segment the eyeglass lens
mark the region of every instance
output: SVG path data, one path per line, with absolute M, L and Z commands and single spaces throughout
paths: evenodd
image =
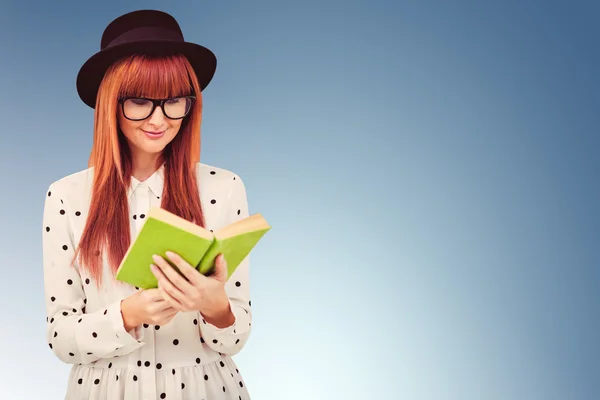
M 146 99 L 127 99 L 123 104 L 123 110 L 126 117 L 130 119 L 140 120 L 149 117 L 153 110 L 153 102 Z M 183 97 L 166 100 L 163 105 L 163 111 L 168 118 L 176 119 L 183 118 L 189 112 L 192 102 L 191 98 Z

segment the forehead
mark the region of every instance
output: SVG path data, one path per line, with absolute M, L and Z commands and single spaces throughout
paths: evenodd
M 138 59 L 129 64 L 124 72 L 119 91 L 119 96 L 128 97 L 166 98 L 192 94 L 192 88 L 187 69 L 185 64 L 179 60 L 175 59 Z

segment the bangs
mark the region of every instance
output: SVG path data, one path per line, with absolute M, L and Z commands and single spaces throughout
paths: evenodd
M 193 94 L 193 90 L 188 72 L 189 64 L 184 56 L 154 57 L 136 55 L 123 63 L 120 70 L 122 79 L 119 91 L 119 96 L 143 97 L 156 98 L 166 98 Z

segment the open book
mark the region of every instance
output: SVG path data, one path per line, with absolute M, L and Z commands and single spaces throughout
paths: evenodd
M 150 264 L 154 262 L 152 258 L 154 254 L 160 255 L 177 270 L 175 266 L 166 256 L 166 251 L 171 251 L 179 255 L 201 273 L 205 275 L 210 274 L 214 266 L 215 259 L 219 253 L 223 253 L 228 267 L 228 279 L 258 242 L 271 228 L 263 217 L 259 214 L 255 214 L 226 226 L 213 233 L 206 229 L 184 219 L 159 207 L 154 207 L 150 211 L 145 222 L 137 236 L 131 244 L 122 261 L 116 274 L 116 279 L 144 289 L 154 288 L 158 287 L 158 282 L 150 268 Z

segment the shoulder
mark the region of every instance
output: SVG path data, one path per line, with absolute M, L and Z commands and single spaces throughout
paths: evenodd
M 245 187 L 242 179 L 239 174 L 231 170 L 199 162 L 196 167 L 196 171 L 197 177 L 200 187 L 213 191 L 218 191 L 226 194 L 230 198 L 233 196 L 239 195 L 243 192 L 245 196 Z
M 223 226 L 238 220 L 249 216 L 249 208 L 246 190 L 243 180 L 238 173 L 224 168 L 198 163 L 197 168 L 197 176 L 200 193 L 204 199 L 203 203 L 208 204 L 223 204 L 219 209 L 219 214 L 225 218 Z M 222 201 L 216 199 L 222 199 Z
M 62 199 L 78 197 L 89 192 L 90 189 L 93 182 L 93 167 L 75 172 L 51 182 L 48 186 L 48 196 L 51 196 L 52 192 L 60 195 Z
M 84 186 L 91 182 L 93 177 L 93 167 L 72 173 L 66 176 L 60 178 L 52 182 L 48 187 L 59 190 L 63 189 L 72 189 L 80 186 Z

